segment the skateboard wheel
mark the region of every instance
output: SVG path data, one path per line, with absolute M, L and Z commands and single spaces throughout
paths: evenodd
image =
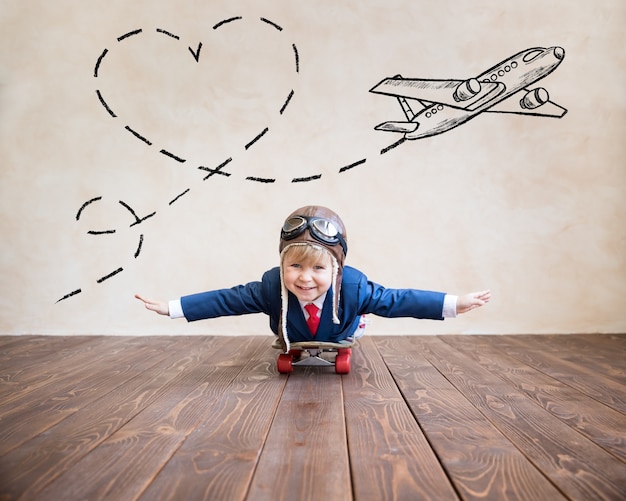
M 352 349 L 350 348 L 339 348 L 337 351 L 338 354 L 346 354 L 351 355 L 352 351 Z
M 348 353 L 338 353 L 335 359 L 335 372 L 338 374 L 348 374 L 350 371 L 350 363 L 351 355 Z
M 287 374 L 293 372 L 292 358 L 292 354 L 280 354 L 277 360 L 277 369 L 279 373 L 283 374 Z
M 289 351 L 288 354 L 292 356 L 294 360 L 297 360 L 301 358 L 303 350 L 297 349 L 293 349 Z

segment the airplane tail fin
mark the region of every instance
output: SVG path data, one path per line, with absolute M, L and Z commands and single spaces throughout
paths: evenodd
M 419 123 L 411 121 L 418 115 L 413 110 L 406 97 L 395 95 L 408 121 L 389 121 L 382 123 L 375 127 L 375 130 L 401 133 L 405 133 L 405 134 L 414 132 L 419 128 Z M 393 79 L 402 79 L 401 75 L 397 74 Z
M 411 107 L 406 97 L 402 96 L 396 96 L 397 99 L 408 121 L 412 121 L 416 114 Z M 393 80 L 402 80 L 402 75 L 398 74 L 393 77 Z

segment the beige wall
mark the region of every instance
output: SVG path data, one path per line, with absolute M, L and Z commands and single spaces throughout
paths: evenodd
M 457 293 L 491 287 L 494 301 L 486 308 L 446 322 L 374 319 L 373 334 L 626 332 L 625 72 L 623 27 L 626 21 L 624 1 L 503 1 L 327 0 L 171 1 L 0 0 L 0 228 L 2 236 L 0 334 L 243 334 L 268 332 L 266 319 L 259 315 L 186 324 L 150 314 L 132 297 L 135 292 L 162 299 L 258 279 L 263 271 L 277 263 L 277 232 L 284 216 L 300 205 L 316 203 L 330 206 L 343 216 L 349 231 L 350 249 L 347 262 L 386 286 L 436 289 Z M 415 78 L 469 78 L 529 46 L 564 46 L 567 55 L 558 69 L 542 81 L 553 100 L 569 110 L 563 120 L 487 113 L 445 134 L 403 144 L 381 155 L 400 136 L 373 130 L 379 122 L 403 119 L 395 99 L 367 92 L 383 78 L 398 74 Z M 208 175 L 199 166 L 215 168 L 230 157 L 223 174 Z M 130 228 L 135 218 L 120 200 L 140 217 L 155 215 Z M 183 164 L 159 152 L 162 148 L 187 160 Z M 99 101 L 96 89 L 117 117 L 113 118 Z M 198 63 L 188 50 L 202 44 Z M 117 37 L 138 29 L 143 32 L 118 42 Z M 126 125 L 151 142 L 151 146 L 129 133 Z M 246 150 L 245 146 L 267 127 L 269 131 Z M 293 179 L 320 175 L 319 179 L 294 184 Z M 218 22 L 237 16 L 243 18 L 213 29 Z M 282 115 L 278 113 L 293 89 L 293 95 Z M 116 233 L 92 235 L 87 232 L 112 230 Z M 248 177 L 276 180 L 264 184 Z

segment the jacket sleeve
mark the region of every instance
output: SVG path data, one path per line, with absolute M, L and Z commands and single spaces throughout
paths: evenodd
M 270 314 L 271 305 L 270 296 L 273 281 L 267 279 L 267 272 L 261 281 L 256 281 L 226 289 L 215 290 L 181 297 L 181 305 L 185 318 L 189 321 L 227 316 L 231 316 L 255 313 L 261 313 Z
M 422 319 L 443 320 L 443 308 L 445 293 L 414 289 L 396 289 L 386 288 L 374 282 L 368 280 L 362 273 L 358 283 L 358 295 L 360 299 L 360 314 L 370 313 L 384 317 L 410 317 Z

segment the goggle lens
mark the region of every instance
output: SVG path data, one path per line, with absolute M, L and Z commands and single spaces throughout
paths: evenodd
M 336 235 L 339 233 L 336 227 L 330 221 L 323 219 L 316 219 L 310 223 L 318 233 L 328 238 L 335 239 Z
M 286 220 L 283 226 L 282 230 L 283 236 L 287 235 L 300 229 L 306 227 L 308 221 L 302 217 L 293 217 Z

